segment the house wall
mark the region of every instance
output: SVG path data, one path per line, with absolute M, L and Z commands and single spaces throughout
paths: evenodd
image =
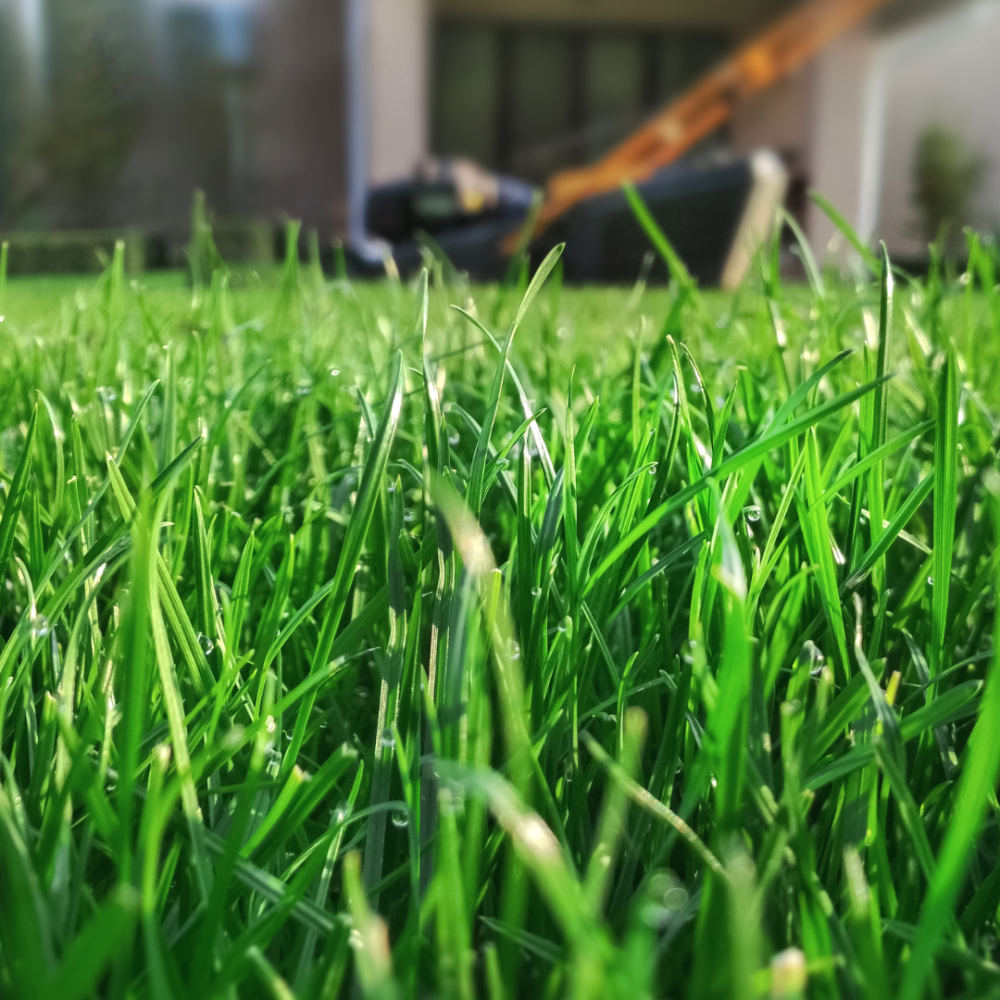
M 806 195 L 814 170 L 813 151 L 810 141 L 817 86 L 816 64 L 808 63 L 791 75 L 757 96 L 736 112 L 729 129 L 729 142 L 737 153 L 748 155 L 759 149 L 771 149 L 780 156 L 788 172 L 789 187 L 786 201 L 790 210 L 802 224 L 807 224 L 808 213 Z
M 345 96 L 342 0 L 262 0 L 245 6 L 252 12 L 251 32 L 240 48 L 238 34 L 228 44 L 237 46 L 225 62 L 216 57 L 195 60 L 194 69 L 183 67 L 184 52 L 171 47 L 167 20 L 177 8 L 196 9 L 197 3 L 156 0 L 151 21 L 158 61 L 157 77 L 144 132 L 121 179 L 115 221 L 130 221 L 173 238 L 185 229 L 193 189 L 205 189 L 210 204 L 223 216 L 279 218 L 285 213 L 328 235 L 346 227 Z
M 343 36 L 344 0 L 270 0 L 260 34 L 262 75 L 249 109 L 249 119 L 254 123 L 253 162 L 240 208 L 271 214 L 285 211 L 326 234 L 345 231 L 347 218 L 346 103 L 345 54 Z

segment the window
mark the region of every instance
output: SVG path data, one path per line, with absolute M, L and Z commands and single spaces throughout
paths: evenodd
M 677 94 L 724 55 L 728 47 L 726 35 L 718 32 L 523 26 L 443 18 L 436 22 L 431 136 L 436 154 L 469 156 L 487 166 L 539 181 L 558 168 L 596 159 L 636 128 L 649 113 Z
M 617 37 L 591 37 L 584 40 L 584 70 L 583 74 L 584 102 L 584 120 L 586 131 L 585 154 L 588 159 L 598 157 L 621 131 L 637 123 L 649 103 L 644 88 L 644 47 L 641 39 L 630 35 L 621 35 Z
M 484 25 L 443 22 L 436 33 L 434 57 L 433 140 L 436 151 L 443 155 L 466 155 L 486 165 L 496 164 L 499 156 L 495 123 L 499 76 L 498 72 L 499 40 L 497 32 Z
M 516 33 L 508 39 L 509 58 L 505 61 L 508 77 L 501 89 L 508 99 L 509 130 L 500 153 L 534 147 L 563 132 L 573 117 L 572 47 L 568 38 L 559 32 L 533 31 Z

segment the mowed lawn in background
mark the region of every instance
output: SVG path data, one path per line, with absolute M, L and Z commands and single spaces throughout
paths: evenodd
M 443 262 L 411 282 L 331 280 L 293 255 L 273 274 L 216 270 L 193 288 L 184 275 L 126 277 L 119 255 L 100 279 L 10 279 L 0 310 L 0 570 L 0 995 L 16 997 L 569 997 L 573 998 L 998 996 L 1000 681 L 998 671 L 1000 312 L 995 248 L 971 238 L 969 268 L 938 265 L 918 281 L 869 254 L 850 278 L 808 267 L 809 284 L 783 286 L 773 255 L 760 261 L 737 295 L 699 292 L 661 243 L 674 277 L 668 289 L 564 289 L 554 257 L 504 287 L 470 288 Z

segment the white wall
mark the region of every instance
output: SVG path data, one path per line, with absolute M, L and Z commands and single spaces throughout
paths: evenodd
M 817 58 L 810 144 L 811 186 L 835 204 L 865 240 L 884 240 L 892 255 L 914 258 L 926 254 L 926 244 L 913 198 L 914 154 L 919 137 L 927 126 L 938 122 L 959 134 L 968 150 L 980 154 L 988 164 L 975 203 L 974 224 L 989 229 L 1000 223 L 1000 62 L 1000 0 L 972 0 L 888 34 L 877 35 L 867 28 L 858 30 L 833 45 Z M 807 225 L 814 250 L 822 257 L 830 247 L 842 244 L 824 213 L 812 205 Z
M 369 161 L 368 174 L 370 183 L 380 183 L 408 176 L 418 161 L 426 154 L 428 145 L 428 64 L 429 60 L 428 13 L 426 0 L 370 0 L 369 9 Z
M 841 38 L 800 69 L 751 100 L 735 114 L 731 131 L 732 146 L 742 154 L 764 146 L 784 155 L 794 176 L 804 176 L 809 188 L 818 191 L 834 203 L 853 225 L 861 224 L 872 195 L 865 193 L 864 175 L 865 135 L 869 114 L 872 64 L 879 46 L 869 27 L 859 27 Z M 806 209 L 806 230 L 815 253 L 825 257 L 836 230 L 825 214 L 810 202 Z
M 1000 7 L 1000 0 L 974 0 L 887 39 L 880 47 L 875 72 L 881 76 L 883 102 L 880 133 L 876 138 L 880 160 L 873 232 L 886 241 L 890 251 L 903 256 L 921 255 L 926 248 L 913 198 L 912 170 L 915 146 L 926 125 L 940 123 L 961 135 L 968 150 L 984 156 L 987 166 L 978 194 L 973 221 L 978 227 L 995 226 L 1000 220 Z
M 772 87 L 757 95 L 735 112 L 730 131 L 730 140 L 734 149 L 741 153 L 750 153 L 757 149 L 766 147 L 783 154 L 790 154 L 796 158 L 796 166 L 808 167 L 808 145 L 804 140 L 810 131 L 816 87 L 815 63 L 807 63 Z

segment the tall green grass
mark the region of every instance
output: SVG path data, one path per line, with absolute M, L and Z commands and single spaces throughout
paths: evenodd
M 127 284 L 120 252 L 94 287 L 12 282 L 0 296 L 0 477 L 0 995 L 31 998 L 310 997 L 902 997 L 999 995 L 1000 817 L 995 791 L 1000 755 L 1000 547 L 1000 299 L 996 248 L 970 236 L 967 269 L 940 264 L 918 281 L 867 251 L 850 279 L 808 263 L 808 288 L 783 286 L 774 249 L 735 296 L 703 295 L 647 219 L 673 277 L 668 291 L 563 290 L 557 253 L 496 288 L 473 288 L 437 259 L 415 281 L 355 285 L 299 263 L 294 248 L 276 277 L 229 273 L 199 228 L 194 286 Z

